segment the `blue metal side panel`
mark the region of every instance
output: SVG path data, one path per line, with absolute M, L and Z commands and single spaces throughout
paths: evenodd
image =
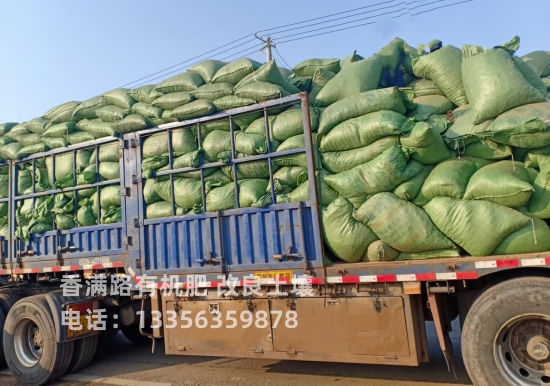
M 113 224 L 111 225 L 106 225 L 77 228 L 65 231 L 52 231 L 41 234 L 34 234 L 30 235 L 30 240 L 26 242 L 20 239 L 16 239 L 16 251 L 32 251 L 32 255 L 24 254 L 20 257 L 20 262 L 24 263 L 29 262 L 44 262 L 46 266 L 52 265 L 49 261 L 58 259 L 58 246 L 63 247 L 72 247 L 62 253 L 64 259 L 69 258 L 91 258 L 121 254 L 124 252 L 122 242 L 123 233 L 122 224 Z
M 322 257 L 315 252 L 315 237 L 312 225 L 312 210 L 307 207 L 299 207 L 280 209 L 274 205 L 270 211 L 249 212 L 241 214 L 234 214 L 223 217 L 224 258 L 228 265 L 230 271 L 240 271 L 256 269 L 261 270 L 268 269 L 272 270 L 281 269 L 298 269 L 304 266 L 304 260 L 308 261 L 310 266 L 318 266 L 318 263 L 322 263 Z
M 143 226 L 144 255 L 145 273 L 149 275 L 170 274 L 192 274 L 221 273 L 222 265 L 227 272 L 254 270 L 302 269 L 306 260 L 309 267 L 322 267 L 322 254 L 315 248 L 319 236 L 314 233 L 314 212 L 312 208 L 299 203 L 278 205 L 262 209 L 238 209 L 222 212 L 219 216 L 215 213 L 166 218 L 155 220 L 146 220 Z M 220 236 L 220 224 L 222 232 Z
M 156 220 L 147 220 L 143 226 L 144 238 L 144 247 L 143 254 L 146 274 L 170 273 L 174 274 L 183 272 L 188 273 L 190 268 L 196 273 L 217 272 L 221 269 L 215 267 L 221 264 L 222 253 L 219 234 L 219 219 L 215 216 L 185 216 L 181 217 L 174 217 Z M 221 260 L 213 265 L 204 266 L 207 258 Z

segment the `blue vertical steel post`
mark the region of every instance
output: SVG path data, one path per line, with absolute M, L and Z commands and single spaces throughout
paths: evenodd
M 324 262 L 323 255 L 324 257 L 321 224 L 322 219 L 319 208 L 317 187 L 316 182 L 315 163 L 311 127 L 310 113 L 308 101 L 308 92 L 303 92 L 299 94 L 301 101 L 302 115 L 304 131 L 304 137 L 306 150 L 307 164 L 307 168 L 309 185 L 311 206 L 313 214 L 319 219 L 313 223 L 316 242 L 317 245 L 315 246 L 316 252 L 321 254 L 320 259 Z
M 240 208 L 239 188 L 237 172 L 237 164 L 233 163 L 232 166 L 234 185 L 235 194 L 236 208 Z M 235 133 L 233 124 L 233 120 L 230 116 L 229 121 L 230 125 L 231 143 L 231 159 L 233 160 L 237 158 L 235 150 Z
M 270 157 L 267 159 L 269 171 L 270 187 L 272 202 L 273 205 L 276 204 L 276 199 L 274 183 L 273 172 L 272 158 Z M 271 152 L 271 147 L 270 128 L 267 110 L 265 107 L 263 110 L 264 114 L 265 126 L 266 139 L 267 153 L 270 154 Z
M 101 215 L 100 192 L 100 187 L 96 185 L 96 194 L 97 200 L 96 207 L 97 217 L 96 221 L 98 225 L 99 224 Z M 96 173 L 96 183 L 100 182 L 99 167 L 99 155 L 100 149 L 99 145 L 96 145 L 95 157 Z
M 203 211 L 205 212 L 207 211 L 206 204 L 206 195 L 205 188 L 204 173 L 204 169 L 202 168 L 200 169 L 201 185 L 201 190 L 203 207 Z M 200 124 L 197 123 L 197 131 L 198 149 L 202 149 L 202 134 Z M 203 162 L 204 160 L 202 151 L 199 151 L 199 166 L 201 167 L 203 166 Z M 188 128 L 189 130 L 192 128 Z
M 77 184 L 77 175 L 76 170 L 77 172 L 76 159 L 77 161 L 76 153 L 77 155 L 76 150 L 73 150 L 73 184 L 76 188 Z M 73 193 L 73 210 L 76 218 L 76 212 L 78 196 L 78 192 L 76 189 Z M 54 229 L 56 229 L 55 223 L 54 225 Z
M 15 221 L 13 221 L 15 218 L 15 204 L 14 197 L 15 199 L 14 183 L 15 165 L 13 161 L 9 159 L 8 164 L 9 171 L 8 178 L 8 187 L 9 191 L 8 198 L 9 196 L 8 207 L 9 216 L 8 221 L 8 249 L 9 269 L 11 270 L 12 265 L 15 253 L 14 243 L 16 242 L 14 237 L 15 231 Z
M 168 128 L 167 133 L 168 154 L 169 156 L 169 170 L 173 170 L 173 160 L 172 137 L 172 130 Z M 174 174 L 170 173 L 169 177 L 170 183 L 171 206 L 171 213 L 173 217 L 176 213 L 175 209 L 174 178 Z

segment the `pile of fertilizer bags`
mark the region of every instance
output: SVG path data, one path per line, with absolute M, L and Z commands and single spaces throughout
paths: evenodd
M 304 91 L 309 93 L 311 125 L 324 167 L 316 173 L 325 241 L 335 258 L 349 262 L 402 260 L 550 251 L 550 230 L 545 222 L 550 218 L 550 128 L 550 104 L 546 96 L 550 83 L 550 52 L 536 51 L 519 59 L 514 54 L 520 45 L 517 37 L 510 42 L 490 49 L 476 46 L 453 47 L 436 40 L 414 49 L 397 37 L 368 60 L 354 53 L 344 59 L 308 59 L 289 70 L 277 67 L 274 61 L 262 65 L 245 57 L 229 64 L 210 59 L 158 84 L 130 90 L 115 90 L 81 103 L 67 103 L 24 125 L 6 124 L 0 127 L 6 141 L 0 151 L 3 158 L 14 158 L 45 149 L 141 129 L 169 122 L 191 119 Z M 142 166 L 147 219 L 231 209 L 236 206 L 232 166 L 204 168 L 206 203 L 202 202 L 200 171 L 175 174 L 173 190 L 168 176 L 156 177 L 154 173 L 170 169 L 167 133 L 157 133 L 143 141 Z M 234 118 L 234 145 L 238 158 L 305 147 L 300 106 L 274 108 L 268 112 L 270 144 L 265 135 L 265 120 L 261 112 Z M 231 158 L 231 138 L 229 122 L 224 120 L 201 126 L 202 145 L 199 149 L 197 128 L 172 131 L 173 168 L 197 167 L 202 162 L 228 162 Z M 78 192 L 78 200 L 61 194 L 24 211 L 26 201 L 18 211 L 18 218 L 28 215 L 26 233 L 37 233 L 52 225 L 52 218 L 67 229 L 75 225 L 72 215 L 77 204 L 76 225 L 84 226 L 98 223 L 95 192 Z M 273 182 L 277 203 L 305 201 L 310 198 L 305 154 L 275 157 Z M 240 207 L 263 207 L 272 204 L 268 162 L 264 160 L 238 164 Z M 109 156 L 100 152 L 98 178 L 94 154 L 77 162 L 77 184 L 118 178 L 118 149 Z M 120 191 L 102 189 L 100 223 L 120 221 Z M 47 160 L 35 179 L 47 185 L 52 179 Z M 74 186 L 73 176 L 56 171 L 56 180 Z M 37 144 L 21 143 L 21 138 L 35 135 L 43 140 Z M 172 190 L 176 209 L 172 212 Z M 43 211 L 45 220 L 36 222 Z M 53 206 L 51 212 L 40 209 Z
M 23 240 L 29 240 L 29 234 L 46 232 L 55 229 L 65 230 L 80 226 L 117 223 L 122 221 L 120 189 L 119 184 L 100 187 L 99 192 L 99 201 L 97 188 L 85 188 L 77 190 L 76 198 L 74 192 L 67 192 L 49 196 L 36 197 L 34 203 L 32 198 L 19 201 L 16 210 L 16 235 Z M 96 155 L 94 149 L 86 149 L 78 150 L 74 159 L 72 152 L 55 156 L 55 167 L 51 156 L 35 160 L 35 178 L 34 191 L 38 192 L 75 186 L 75 177 L 77 186 L 103 181 L 120 179 L 119 152 L 118 142 L 99 145 L 98 165 L 99 171 L 96 166 Z M 20 164 L 18 172 L 17 185 L 17 195 L 23 195 L 33 193 L 32 175 L 33 165 L 29 162 Z M 73 178 L 73 164 L 76 160 L 76 176 Z M 98 217 L 98 209 L 102 213 Z

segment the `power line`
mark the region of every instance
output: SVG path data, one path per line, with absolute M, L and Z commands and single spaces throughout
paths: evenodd
M 372 19 L 381 16 L 392 14 L 406 10 L 408 10 L 406 8 L 403 8 L 389 12 L 379 14 L 372 16 L 367 17 L 358 19 L 353 21 L 350 21 L 333 25 L 319 28 L 294 34 L 287 35 L 285 36 L 279 37 L 279 39 L 283 39 L 300 35 L 318 31 L 322 30 L 336 27 L 353 23 L 364 20 Z
M 121 86 L 121 88 L 151 77 L 152 76 L 159 74 L 173 68 L 189 62 L 193 60 L 201 57 L 208 54 L 216 51 L 229 45 L 233 44 L 242 40 L 250 36 L 251 35 L 246 35 L 229 43 L 223 45 L 212 50 L 206 52 L 202 54 L 186 60 L 164 69 L 156 72 L 149 75 L 128 83 Z M 251 39 L 234 47 L 228 49 L 224 51 L 217 53 L 219 54 L 238 47 L 242 45 L 247 44 L 255 39 Z M 133 86 L 136 87 L 138 86 Z
M 154 80 L 165 77 L 165 76 L 173 73 L 178 72 L 188 67 L 192 66 L 201 62 L 204 60 L 214 58 L 215 56 L 207 58 L 206 58 L 191 64 L 191 65 L 181 67 L 174 70 L 153 78 L 149 79 L 146 81 L 137 85 L 133 86 L 133 87 L 137 88 L 138 87 L 146 84 Z M 244 49 L 233 54 L 219 59 L 219 60 L 223 60 L 239 54 L 246 51 L 251 49 L 252 47 L 252 46 Z M 254 47 L 257 48 L 262 45 L 260 45 L 256 44 Z M 254 40 L 256 39 L 251 39 Z
M 438 9 L 444 8 L 474 1 L 475 0 L 466 0 L 429 9 L 412 14 L 409 11 L 437 3 L 440 3 L 447 0 L 438 0 L 423 4 L 410 8 L 408 6 L 419 1 L 401 2 L 395 3 L 396 0 L 391 0 L 370 5 L 294 23 L 259 31 L 259 32 L 270 31 L 329 18 L 360 10 L 371 8 L 386 4 L 396 3 L 392 5 L 333 19 L 275 32 L 275 35 L 290 31 L 301 29 L 345 19 L 396 7 L 402 5 L 406 7 L 392 11 L 367 17 L 300 32 L 278 37 L 278 39 L 288 39 L 279 41 L 280 44 L 292 41 L 300 40 L 313 37 L 374 24 L 376 22 L 369 22 L 329 31 L 300 37 L 295 37 L 297 36 L 328 29 L 370 19 L 381 16 L 402 12 L 399 15 L 392 17 L 393 19 L 401 17 L 407 14 L 413 16 L 431 12 Z M 131 87 L 137 87 L 192 66 L 204 60 L 214 58 L 220 54 L 234 50 L 256 40 L 253 38 L 240 42 L 251 35 L 245 35 L 245 36 L 184 61 L 128 83 L 120 87 L 128 86 L 146 79 L 146 81 Z M 240 54 L 252 48 L 248 47 L 233 54 L 220 59 L 221 60 L 229 58 Z M 216 53 L 206 58 L 203 58 L 196 62 L 187 65 L 187 63 L 212 53 Z M 288 65 L 277 50 L 278 55 L 284 63 Z M 224 51 L 218 51 L 223 48 L 227 48 Z M 234 45 L 237 41 L 242 43 Z M 177 69 L 167 72 L 166 71 L 176 68 Z
M 350 10 L 345 11 L 324 16 L 311 19 L 294 23 L 289 24 L 277 27 L 266 29 L 258 31 L 256 32 L 261 32 L 272 31 L 278 29 L 296 25 L 318 20 L 351 12 L 363 9 L 370 8 L 380 5 L 394 2 L 395 0 L 389 0 L 391 1 L 387 1 L 374 4 L 367 6 L 357 8 Z
M 475 0 L 466 0 L 464 1 L 463 1 L 451 4 L 441 6 L 433 8 L 433 9 L 420 12 L 413 14 L 410 15 L 413 16 L 429 12 L 435 10 L 452 6 L 465 3 L 472 2 Z
M 306 39 L 313 37 L 332 33 L 341 31 L 360 27 L 368 25 L 376 24 L 376 22 L 370 22 L 352 26 L 338 29 L 331 31 L 323 32 L 316 34 L 280 41 L 277 44 L 281 44 L 293 41 Z M 418 15 L 420 14 L 432 12 L 438 9 L 457 5 L 475 1 L 473 0 L 466 0 L 464 1 L 458 2 L 450 4 L 443 6 L 433 8 L 413 14 L 409 14 L 412 16 Z M 396 16 L 392 18 L 398 18 L 408 13 L 408 11 Z M 345 24 L 349 24 L 352 22 L 344 23 Z M 292 36 L 296 36 L 299 34 L 291 35 Z M 316 31 L 314 30 L 309 32 Z
M 291 67 L 285 60 L 280 53 L 275 45 L 273 47 L 275 48 L 276 54 L 283 62 L 287 67 L 287 68 L 291 69 Z
M 297 27 L 288 29 L 270 34 L 273 35 L 279 34 L 281 33 L 290 31 L 309 27 L 322 24 L 345 19 L 355 17 L 364 14 L 368 14 L 382 10 L 387 9 L 393 8 L 400 5 L 404 5 L 407 3 L 403 2 L 402 2 L 389 6 L 375 9 L 375 10 L 368 11 L 355 14 L 342 17 L 317 23 L 309 24 L 305 26 Z M 358 19 L 357 21 L 364 20 L 362 19 Z M 446 1 L 444 0 L 438 0 L 441 1 Z

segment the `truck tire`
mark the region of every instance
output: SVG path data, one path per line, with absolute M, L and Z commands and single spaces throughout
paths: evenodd
M 76 372 L 88 366 L 93 359 L 95 355 L 97 349 L 98 343 L 98 339 L 99 335 L 95 335 L 74 341 L 74 351 L 71 362 L 67 371 L 69 373 Z
M 522 385 L 526 386 L 550 384 L 550 377 L 545 373 L 544 366 L 550 366 L 550 278 L 524 277 L 499 283 L 483 292 L 474 303 L 465 320 L 462 335 L 462 354 L 468 374 L 476 386 L 487 386 Z
M 140 333 L 138 324 L 127 326 L 121 324 L 120 329 L 125 337 L 133 343 L 139 345 L 143 345 L 151 343 L 151 339 L 145 336 Z
M 0 344 L 0 367 L 5 367 L 6 363 L 4 351 L 4 348 L 2 344 Z M 0 327 L 2 328 L 2 332 L 5 324 L 5 315 L 1 308 L 0 309 Z
M 56 343 L 55 327 L 50 309 L 43 295 L 26 297 L 17 302 L 11 309 L 7 316 L 3 336 L 3 343 L 7 363 L 13 375 L 20 381 L 26 385 L 31 386 L 43 385 L 54 380 L 65 372 L 69 366 L 74 347 L 74 342 Z

